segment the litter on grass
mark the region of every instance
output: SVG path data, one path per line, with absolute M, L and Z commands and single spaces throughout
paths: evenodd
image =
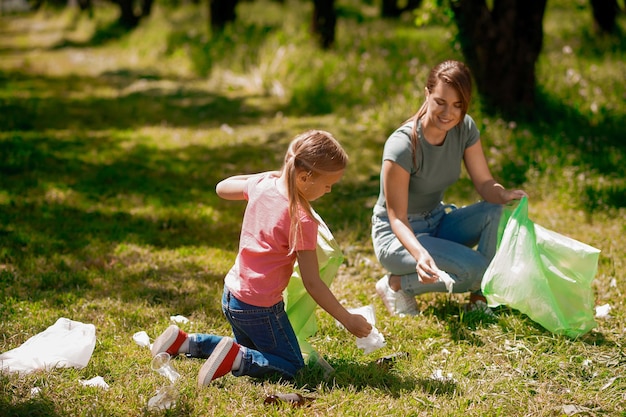
M 59 318 L 55 323 L 44 331 L 33 336 L 21 345 L 0 355 L 0 372 L 17 372 L 26 374 L 38 370 L 47 370 L 55 368 L 67 368 L 71 367 L 81 369 L 87 366 L 96 344 L 95 328 L 94 324 L 87 324 L 65 318 Z
M 431 374 L 430 379 L 431 379 L 438 382 L 447 383 L 454 383 L 458 382 L 452 377 L 454 376 L 450 373 L 444 375 L 442 370 L 441 369 L 437 369 Z
M 171 358 L 169 354 L 165 352 L 161 352 L 154 357 L 151 363 L 151 369 L 158 373 L 158 374 L 167 378 L 170 382 L 170 384 L 163 387 L 157 391 L 156 395 L 149 399 L 148 404 L 148 408 L 151 410 L 161 410 L 173 408 L 176 404 L 179 393 L 175 385 L 176 381 L 180 378 L 180 374 L 171 366 L 170 360 Z
M 190 322 L 189 319 L 184 316 L 180 315 L 172 315 L 174 316 L 170 316 L 170 320 L 176 323 L 183 324 L 189 323 Z
M 595 317 L 598 318 L 608 319 L 611 318 L 610 314 L 611 306 L 608 304 L 603 304 L 605 305 L 597 306 L 595 308 Z
M 80 383 L 84 386 L 94 387 L 98 387 L 107 390 L 109 389 L 109 386 L 101 376 L 97 376 L 88 380 L 79 380 Z
M 151 363 L 151 368 L 159 374 L 169 379 L 172 384 L 176 382 L 180 378 L 180 374 L 172 367 L 170 362 L 171 356 L 166 352 L 160 352 L 159 354 L 155 355 Z
M 135 333 L 132 337 L 136 344 L 142 347 L 150 347 L 150 341 L 149 337 L 145 331 L 140 331 Z

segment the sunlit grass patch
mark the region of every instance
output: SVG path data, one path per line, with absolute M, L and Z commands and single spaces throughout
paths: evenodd
M 289 140 L 308 128 L 328 129 L 345 147 L 351 159 L 343 179 L 314 206 L 330 226 L 346 257 L 331 288 L 345 307 L 374 306 L 378 327 L 388 345 L 366 356 L 331 316 L 317 309 L 318 331 L 309 341 L 336 370 L 330 377 L 312 365 L 293 382 L 227 377 L 199 391 L 195 379 L 203 360 L 178 357 L 171 362 L 181 374 L 177 407 L 165 415 L 429 415 L 556 415 L 576 413 L 620 415 L 624 412 L 624 359 L 620 349 L 624 332 L 624 147 L 622 143 L 624 49 L 622 38 L 597 38 L 578 22 L 591 20 L 587 1 L 548 3 L 544 48 L 538 66 L 538 112 L 514 120 L 485 112 L 478 96 L 469 109 L 481 131 L 482 142 L 493 174 L 506 186 L 524 188 L 529 194 L 529 217 L 538 224 L 601 249 L 593 288 L 596 305 L 610 304 L 610 318 L 597 319 L 597 328 L 576 341 L 552 334 L 522 314 L 503 305 L 495 309 L 495 319 L 465 312 L 467 294 L 428 294 L 417 298 L 422 314 L 416 317 L 390 317 L 373 287 L 384 272 L 373 255 L 369 230 L 372 206 L 376 202 L 382 146 L 386 137 L 422 103 L 425 75 L 435 62 L 445 58 L 462 59 L 451 27 L 432 21 L 416 29 L 410 15 L 397 22 L 377 19 L 378 7 L 350 0 L 340 2 L 335 49 L 319 51 L 309 33 L 311 2 L 239 1 L 237 22 L 220 35 L 209 32 L 205 6 L 186 5 L 172 9 L 159 4 L 134 32 L 116 27 L 117 7 L 98 4 L 93 20 L 83 13 L 47 11 L 0 19 L 0 336 L 0 353 L 18 346 L 62 317 L 95 324 L 98 343 L 87 368 L 44 371 L 25 376 L 0 374 L 0 409 L 12 415 L 153 415 L 146 403 L 167 381 L 150 369 L 150 352 L 134 343 L 131 335 L 144 329 L 153 340 L 179 313 L 191 321 L 179 325 L 187 332 L 231 333 L 220 306 L 224 277 L 235 259 L 245 202 L 220 200 L 214 186 L 228 175 L 279 169 Z M 264 405 L 265 396 L 279 392 L 295 392 L 314 398 L 305 408 Z M 462 206 L 479 198 L 466 174 L 444 197 Z M 108 391 L 84 387 L 77 381 L 101 375 L 110 386 Z M 385 369 L 375 363 L 381 356 L 407 353 Z

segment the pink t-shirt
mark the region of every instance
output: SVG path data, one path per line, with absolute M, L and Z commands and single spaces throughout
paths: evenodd
M 280 193 L 276 184 L 277 178 L 266 175 L 252 177 L 245 183 L 244 196 L 248 201 L 243 220 L 240 238 L 239 251 L 235 263 L 225 278 L 225 284 L 234 296 L 242 302 L 262 307 L 269 307 L 279 302 L 293 272 L 293 267 L 296 260 L 296 253 L 289 253 L 289 239 L 291 223 L 288 198 Z M 305 250 L 316 250 L 318 224 L 302 210 L 301 215 L 301 232 L 296 241 L 296 251 Z

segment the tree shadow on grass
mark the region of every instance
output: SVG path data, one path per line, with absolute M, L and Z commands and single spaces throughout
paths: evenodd
M 72 76 L 49 77 L 18 72 L 0 72 L 0 88 L 22 92 L 0 101 L 0 124 L 4 131 L 38 131 L 71 129 L 76 132 L 84 131 L 117 130 L 138 128 L 148 126 L 189 127 L 201 128 L 218 127 L 224 124 L 239 125 L 255 122 L 262 117 L 273 117 L 280 108 L 269 105 L 264 110 L 249 104 L 247 100 L 254 97 L 230 97 L 187 86 L 179 80 L 159 78 L 156 74 L 125 71 L 108 72 L 98 77 Z M 109 91 L 103 95 L 93 94 L 94 90 Z
M 349 387 L 356 390 L 360 390 L 368 387 L 383 390 L 389 395 L 399 399 L 403 392 L 410 391 L 415 387 L 416 381 L 412 378 L 407 379 L 400 376 L 393 368 L 393 364 L 382 365 L 377 363 L 377 361 L 371 361 L 365 364 L 346 359 L 326 358 L 334 370 L 330 375 L 326 374 L 324 369 L 315 364 L 307 365 L 303 371 L 297 376 L 293 383 L 298 388 L 313 387 L 321 385 L 327 385 L 343 388 Z
M 117 41 L 132 33 L 135 28 L 131 28 L 124 25 L 119 22 L 119 18 L 100 26 L 98 26 L 91 37 L 87 41 L 81 42 L 71 41 L 64 39 L 56 44 L 50 49 L 54 50 L 72 47 L 73 48 L 78 48 L 97 47 L 105 45 L 109 43 Z M 66 29 L 69 31 L 77 24 L 80 17 L 80 13 L 76 13 L 75 18 Z
M 0 373 L 0 412 L 2 416 L 19 417 L 55 417 L 63 415 L 56 411 L 55 405 L 53 401 L 45 396 L 43 393 L 33 394 L 29 392 L 24 392 L 23 388 L 12 383 L 13 378 L 4 373 Z
M 432 376 L 403 378 L 394 369 L 402 359 L 398 359 L 390 362 L 383 362 L 375 359 L 364 364 L 352 360 L 328 358 L 328 362 L 334 369 L 333 374 L 327 375 L 322 368 L 314 364 L 306 366 L 302 372 L 298 374 L 292 384 L 297 390 L 308 389 L 318 386 L 332 386 L 332 388 L 350 388 L 357 391 L 367 388 L 380 390 L 387 395 L 394 398 L 400 398 L 408 392 L 414 391 L 417 386 L 425 393 L 439 395 L 449 395 L 458 394 L 460 389 L 456 381 L 445 377 L 441 378 Z M 281 379 L 276 379 L 272 381 L 277 383 Z
M 0 294 L 4 297 L 45 301 L 62 307 L 67 301 L 63 294 L 69 291 L 77 297 L 110 297 L 122 300 L 145 299 L 152 305 L 166 304 L 183 313 L 205 309 L 207 293 L 219 300 L 224 272 L 196 264 L 177 251 L 181 248 L 207 247 L 207 251 L 233 251 L 233 260 L 238 242 L 240 225 L 245 203 L 220 200 L 215 193 L 215 185 L 222 178 L 240 172 L 256 172 L 279 166 L 287 138 L 277 137 L 259 138 L 255 145 L 232 146 L 228 144 L 216 147 L 196 145 L 173 149 L 162 149 L 141 145 L 125 149 L 124 141 L 109 137 L 100 137 L 93 140 L 77 137 L 45 137 L 35 134 L 17 134 L 10 139 L 0 140 L 0 204 L 0 264 L 6 265 L 0 271 Z M 156 252 L 163 249 L 176 252 L 171 259 L 159 260 Z M 129 245 L 131 250 L 121 254 L 114 252 L 120 244 Z M 133 255 L 132 244 L 149 252 Z M 85 155 L 101 155 L 101 158 L 84 158 Z M 232 165 L 227 161 L 242 161 Z
M 43 397 L 35 397 L 26 401 L 18 402 L 5 402 L 4 400 L 0 400 L 0 410 L 3 410 L 3 416 L 20 417 L 59 417 L 63 414 L 59 414 L 55 409 L 55 404 L 51 401 Z

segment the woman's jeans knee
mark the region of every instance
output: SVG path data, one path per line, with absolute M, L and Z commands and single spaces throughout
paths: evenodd
M 232 373 L 237 376 L 245 375 L 257 377 L 272 373 L 278 373 L 288 378 L 293 378 L 298 370 L 304 367 L 304 362 L 295 333 L 286 313 L 282 301 L 271 307 L 259 307 L 244 303 L 237 299 L 225 288 L 222 301 L 223 312 L 231 325 L 236 342 L 245 347 L 241 367 Z

